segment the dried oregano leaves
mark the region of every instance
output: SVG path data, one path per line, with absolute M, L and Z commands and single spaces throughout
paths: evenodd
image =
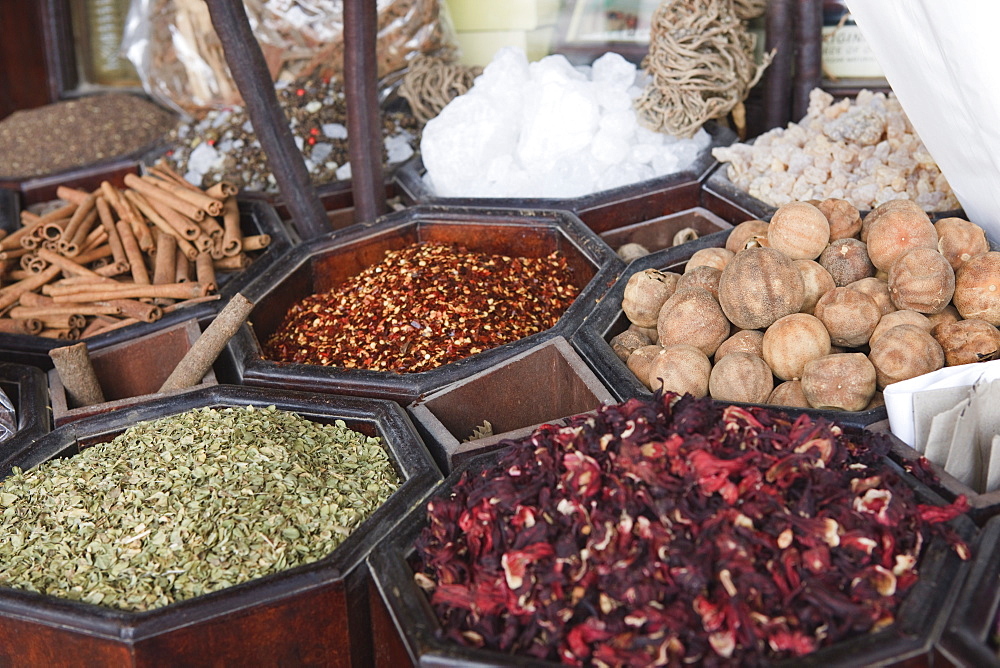
M 249 406 L 242 408 L 203 408 L 134 425 L 110 442 L 95 445 L 70 458 L 54 459 L 25 472 L 17 470 L 0 485 L 0 585 L 134 611 L 147 610 L 223 588 L 325 557 L 398 487 L 399 480 L 379 439 L 350 430 L 342 420 L 326 426 L 282 410 Z

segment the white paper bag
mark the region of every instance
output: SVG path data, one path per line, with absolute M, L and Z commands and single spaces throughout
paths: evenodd
M 1000 2 L 994 0 L 847 0 L 848 7 L 914 128 L 944 174 L 970 220 L 982 226 L 990 239 L 1000 239 L 1000 131 L 1000 67 L 1000 40 L 996 31 L 1000 23 Z

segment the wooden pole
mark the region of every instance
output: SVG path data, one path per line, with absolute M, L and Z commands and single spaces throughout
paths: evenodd
M 805 116 L 808 110 L 810 92 L 822 83 L 822 0 L 796 0 L 795 39 L 797 45 L 792 106 L 793 120 L 797 122 Z
M 792 71 L 795 54 L 795 45 L 793 33 L 793 0 L 769 0 L 765 16 L 765 52 L 775 51 L 773 60 L 764 75 L 764 131 L 779 127 L 785 127 L 791 119 Z
M 369 222 L 384 214 L 387 208 L 382 160 L 383 146 L 377 91 L 377 69 L 376 50 L 377 28 L 377 3 L 372 0 L 345 0 L 343 4 L 344 20 L 344 70 L 348 128 L 348 136 L 355 215 L 355 222 Z
M 304 239 L 318 236 L 332 229 L 321 201 L 316 193 L 301 153 L 295 144 L 287 119 L 278 102 L 273 83 L 262 52 L 252 30 L 242 2 L 230 0 L 206 0 L 213 25 L 221 43 L 227 63 L 243 99 L 257 137 L 268 159 L 269 164 L 297 230 Z

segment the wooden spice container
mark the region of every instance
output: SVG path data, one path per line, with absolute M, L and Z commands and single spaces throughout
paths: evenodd
M 28 446 L 37 439 L 51 431 L 51 420 L 49 408 L 49 396 L 44 373 L 37 367 L 16 363 L 0 362 L 0 387 L 9 399 L 15 410 L 16 426 L 16 434 L 0 442 L 0 461 L 4 460 Z
M 491 198 L 439 197 L 424 182 L 425 169 L 419 155 L 404 164 L 397 172 L 397 177 L 403 196 L 419 204 L 441 204 L 498 208 L 562 209 L 580 213 L 607 207 L 614 207 L 618 202 L 640 199 L 648 193 L 653 193 L 676 186 L 700 183 L 717 164 L 711 154 L 711 148 L 731 145 L 738 138 L 733 131 L 713 122 L 707 122 L 704 127 L 711 139 L 710 144 L 688 169 L 652 179 L 575 198 Z M 582 215 L 585 222 L 590 222 Z
M 375 544 L 387 535 L 410 508 L 421 504 L 441 476 L 402 408 L 391 402 L 217 385 L 168 398 L 162 402 L 80 419 L 53 431 L 3 469 L 9 474 L 11 464 L 27 468 L 54 457 L 71 455 L 87 445 L 107 441 L 134 423 L 203 407 L 276 407 L 322 423 L 343 419 L 349 428 L 371 436 L 380 436 L 402 485 L 326 558 L 197 597 L 144 612 L 134 613 L 0 587 L 0 663 L 14 665 L 111 665 L 120 666 L 297 665 L 370 666 L 372 641 L 367 594 L 369 575 L 365 559 Z
M 316 185 L 316 192 L 327 215 L 332 230 L 339 230 L 355 223 L 353 187 L 351 181 L 339 181 Z M 242 194 L 248 199 L 262 199 L 272 204 L 281 220 L 288 221 L 288 225 L 295 225 L 284 201 L 279 195 L 269 195 L 264 193 L 247 191 Z M 414 204 L 400 188 L 397 177 L 393 176 L 385 182 L 385 196 L 387 201 L 397 200 L 405 206 Z
M 1000 546 L 1000 516 L 988 521 L 979 536 L 971 568 L 959 594 L 942 636 L 934 648 L 933 665 L 948 666 L 975 666 L 979 668 L 995 668 L 1000 666 L 996 636 L 997 614 L 1000 607 L 1000 561 L 997 557 Z
M 461 646 L 440 637 L 440 627 L 426 594 L 415 582 L 412 562 L 416 555 L 415 541 L 427 524 L 425 502 L 407 514 L 392 533 L 375 547 L 368 559 L 374 587 L 383 601 L 386 610 L 375 610 L 373 633 L 384 640 L 377 655 L 379 668 L 397 667 L 404 648 L 413 666 L 512 666 L 539 668 L 556 664 L 524 657 Z M 862 665 L 901 666 L 931 665 L 928 661 L 968 571 L 969 562 L 963 562 L 943 540 L 935 539 L 925 550 L 919 565 L 920 578 L 902 601 L 897 611 L 895 623 L 884 629 L 848 639 L 801 657 L 773 664 L 777 666 L 825 666 L 851 668 Z M 446 496 L 464 474 L 474 475 L 497 461 L 504 451 L 497 450 L 471 457 L 459 465 L 445 480 L 433 496 Z M 953 525 L 965 540 L 972 541 L 976 529 L 965 516 L 952 519 Z M 907 480 L 918 489 L 924 503 L 940 504 L 942 499 L 908 475 Z
M 86 416 L 113 411 L 146 402 L 161 400 L 178 391 L 162 393 L 158 392 L 163 383 L 202 333 L 197 320 L 192 319 L 168 326 L 154 332 L 103 347 L 88 348 L 89 357 L 106 401 L 86 406 L 70 406 L 68 394 L 56 369 L 48 370 L 48 385 L 54 423 L 56 427 Z M 214 370 L 210 369 L 196 387 L 214 385 L 218 383 Z
M 525 436 L 540 424 L 595 409 L 602 404 L 614 403 L 614 398 L 563 337 L 557 336 L 488 369 L 472 375 L 413 402 L 407 408 L 436 461 L 445 473 L 449 473 L 457 464 L 473 455 L 499 447 L 501 440 Z M 472 440 L 467 440 L 485 421 L 491 422 L 490 435 Z
M 630 263 L 614 285 L 606 292 L 571 339 L 574 347 L 620 401 L 634 397 L 650 397 L 652 393 L 615 354 L 610 345 L 611 338 L 628 328 L 630 323 L 621 307 L 625 286 L 632 275 L 650 268 L 683 273 L 685 264 L 695 252 L 703 248 L 724 247 L 731 229 L 726 229 L 679 246 L 652 253 Z M 862 427 L 886 418 L 887 414 L 884 406 L 856 412 L 786 407 L 780 409 L 792 414 L 805 413 L 858 427 Z
M 270 236 L 270 244 L 262 250 L 254 252 L 251 264 L 244 269 L 232 271 L 220 271 L 215 274 L 221 299 L 192 305 L 166 314 L 153 323 L 140 322 L 99 333 L 85 339 L 91 348 L 100 348 L 127 341 L 191 319 L 197 319 L 204 325 L 210 321 L 230 297 L 243 290 L 270 266 L 282 260 L 294 244 L 289 231 L 278 216 L 273 206 L 265 201 L 240 197 L 238 201 L 241 230 L 244 236 L 265 235 Z M 19 211 L 31 205 L 55 199 L 58 186 L 62 185 L 90 192 L 100 187 L 101 181 L 107 181 L 119 188 L 124 188 L 125 175 L 138 173 L 135 162 L 116 168 L 92 169 L 71 179 L 52 177 L 23 182 L 13 196 L 18 202 L 15 213 L 7 220 L 0 204 L 0 228 L 9 231 L 20 227 Z M 52 368 L 47 351 L 65 342 L 43 337 L 0 333 L 0 359 L 28 362 L 44 369 Z M 4 199 L 1 195 L 13 192 L 0 189 L 0 203 Z
M 446 207 L 415 206 L 383 217 L 369 225 L 352 226 L 340 232 L 304 242 L 247 288 L 244 294 L 256 304 L 248 325 L 240 329 L 228 345 L 238 382 L 251 385 L 388 398 L 407 403 L 424 394 L 491 367 L 557 334 L 568 338 L 592 307 L 595 293 L 604 291 L 615 279 L 622 264 L 609 247 L 570 213 L 550 211 L 493 211 Z M 570 273 L 568 279 L 581 291 L 553 328 L 432 369 L 411 373 L 399 373 L 265 360 L 262 345 L 278 328 L 290 307 L 304 297 L 329 290 L 368 267 L 381 261 L 386 251 L 405 248 L 419 242 L 453 243 L 478 252 L 540 258 L 558 250 L 566 259 Z

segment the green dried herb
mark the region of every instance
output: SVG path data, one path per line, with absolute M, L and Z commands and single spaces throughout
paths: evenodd
M 134 425 L 110 442 L 95 445 L 70 458 L 54 459 L 25 472 L 16 469 L 0 486 L 0 585 L 134 611 L 148 610 L 317 560 L 329 554 L 399 486 L 399 479 L 379 439 L 350 430 L 342 420 L 327 426 L 275 408 L 204 408 Z

